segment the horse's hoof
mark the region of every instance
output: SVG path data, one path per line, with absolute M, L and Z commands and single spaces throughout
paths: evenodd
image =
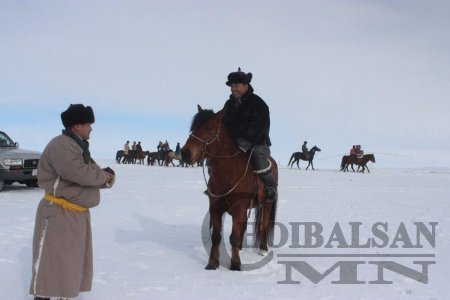
M 262 250 L 260 249 L 258 253 L 260 256 L 265 256 L 269 253 L 268 252 L 267 250 Z
M 207 270 L 215 270 L 219 267 L 217 266 L 208 264 L 205 268 Z
M 231 265 L 230 268 L 231 271 L 241 271 L 241 265 Z

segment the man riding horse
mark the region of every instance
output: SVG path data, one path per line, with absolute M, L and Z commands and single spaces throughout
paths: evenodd
M 304 141 L 303 145 L 302 146 L 302 151 L 305 156 L 305 157 L 308 161 L 310 157 L 308 148 L 307 147 L 307 141 Z
M 233 72 L 228 75 L 228 80 L 226 83 L 231 89 L 231 94 L 224 106 L 224 116 L 223 121 L 237 147 L 242 151 L 251 155 L 251 164 L 255 173 L 259 175 L 265 185 L 264 196 L 265 201 L 269 202 L 277 200 L 277 186 L 275 182 L 272 170 L 272 166 L 269 160 L 271 142 L 269 137 L 270 123 L 270 117 L 269 108 L 265 102 L 257 95 L 253 93 L 254 89 L 250 84 L 252 77 L 251 73 L 243 73 L 239 67 L 238 72 Z

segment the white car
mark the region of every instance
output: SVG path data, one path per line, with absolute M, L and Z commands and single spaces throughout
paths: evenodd
M 0 130 L 0 192 L 4 185 L 9 185 L 15 182 L 25 184 L 29 187 L 37 187 L 37 168 L 41 153 L 39 152 L 29 150 L 19 149 L 19 144 L 15 142 L 4 132 Z

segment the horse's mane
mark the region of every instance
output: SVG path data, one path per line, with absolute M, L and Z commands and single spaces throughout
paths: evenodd
M 191 132 L 198 128 L 205 123 L 205 122 L 213 117 L 214 117 L 215 113 L 214 114 L 213 110 L 203 110 L 199 112 L 193 117 L 192 124 L 190 130 Z

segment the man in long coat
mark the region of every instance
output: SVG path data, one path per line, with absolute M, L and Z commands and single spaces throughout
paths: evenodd
M 40 159 L 38 167 L 38 181 L 39 187 L 45 190 L 45 195 L 38 205 L 35 223 L 33 242 L 33 254 L 32 277 L 30 292 L 37 299 L 50 299 L 50 297 L 65 298 L 73 298 L 78 296 L 79 292 L 90 291 L 92 286 L 93 268 L 91 225 L 89 209 L 98 205 L 100 200 L 100 187 L 110 187 L 114 182 L 114 172 L 109 168 L 102 170 L 90 156 L 88 140 L 92 130 L 91 125 L 95 120 L 92 108 L 80 104 L 72 105 L 60 115 L 65 128 L 62 134 L 52 139 L 46 147 Z
M 269 108 L 263 99 L 254 93 L 254 90 L 250 83 L 252 78 L 252 73 L 245 73 L 239 68 L 237 72 L 233 72 L 228 75 L 228 81 L 225 83 L 231 88 L 231 94 L 224 106 L 224 112 L 223 123 L 230 133 L 237 147 L 244 152 L 248 152 L 253 151 L 252 155 L 251 164 L 255 173 L 259 175 L 265 185 L 264 198 L 265 202 L 272 202 L 277 200 L 277 185 L 275 181 L 270 160 L 269 161 L 271 143 L 269 135 L 270 127 L 270 115 Z

